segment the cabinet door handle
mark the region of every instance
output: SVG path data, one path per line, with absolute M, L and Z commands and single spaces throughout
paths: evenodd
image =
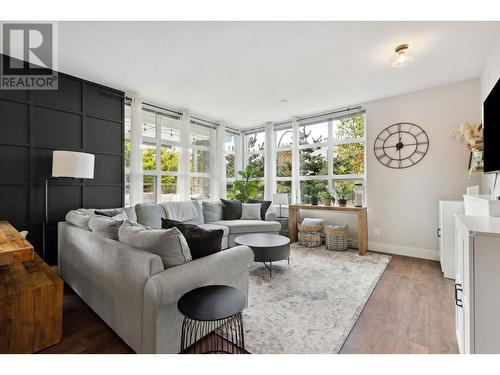
M 455 283 L 455 303 L 457 307 L 459 307 L 463 308 L 462 299 L 459 299 L 458 296 L 458 291 L 463 292 L 462 285 L 457 283 Z
M 441 228 L 437 228 L 437 237 L 440 238 L 441 236 Z

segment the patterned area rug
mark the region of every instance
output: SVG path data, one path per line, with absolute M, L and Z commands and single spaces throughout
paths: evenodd
M 291 247 L 290 266 L 284 261 L 273 263 L 273 277 L 269 280 L 269 270 L 261 263 L 255 263 L 250 274 L 249 297 L 249 307 L 243 311 L 246 348 L 249 352 L 259 354 L 338 353 L 360 314 L 364 306 L 390 260 L 390 256 L 373 253 L 369 253 L 362 257 L 355 251 L 337 252 L 326 250 L 324 246 L 311 249 L 306 248 L 294 243 Z

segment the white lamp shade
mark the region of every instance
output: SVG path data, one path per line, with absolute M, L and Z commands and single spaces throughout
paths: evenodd
M 53 151 L 52 172 L 52 177 L 68 177 L 90 179 L 94 179 L 94 160 L 95 158 L 93 154 L 79 152 L 65 151 Z
M 273 198 L 272 200 L 274 205 L 288 205 L 288 194 L 286 193 L 275 193 L 274 195 L 273 193 Z

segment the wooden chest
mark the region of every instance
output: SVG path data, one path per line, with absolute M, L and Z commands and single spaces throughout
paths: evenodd
M 28 261 L 0 266 L 0 353 L 33 353 L 60 342 L 62 335 L 62 314 L 63 292 L 63 280 L 35 253 L 33 259 Z

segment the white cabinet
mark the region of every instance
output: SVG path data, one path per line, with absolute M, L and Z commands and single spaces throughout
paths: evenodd
M 444 200 L 439 200 L 439 226 L 437 230 L 437 234 L 439 242 L 439 250 L 441 269 L 445 277 L 453 279 L 455 276 L 455 216 L 464 214 L 464 201 Z
M 456 333 L 460 353 L 500 353 L 500 291 L 498 287 L 500 283 L 500 218 L 484 216 L 460 216 L 456 216 L 456 236 L 455 287 Z

